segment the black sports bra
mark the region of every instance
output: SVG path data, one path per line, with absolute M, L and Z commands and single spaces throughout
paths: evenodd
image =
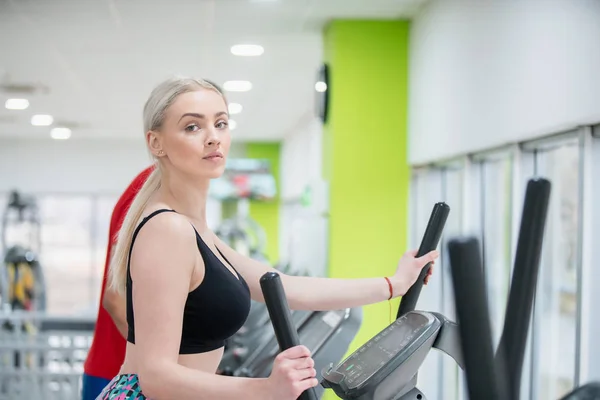
M 211 351 L 224 346 L 225 340 L 237 332 L 245 322 L 249 313 L 251 300 L 249 287 L 243 278 L 219 250 L 221 255 L 234 270 L 236 275 L 230 272 L 207 245 L 195 229 L 197 245 L 205 265 L 205 272 L 204 279 L 197 288 L 189 292 L 183 312 L 183 324 L 179 354 L 193 354 Z M 130 260 L 134 242 L 140 230 L 147 221 L 156 215 L 163 212 L 176 212 L 169 209 L 160 209 L 151 213 L 141 221 L 134 232 L 130 249 L 127 270 L 126 295 L 126 308 L 128 327 L 128 341 L 135 344 L 134 317 L 132 299 L 132 280 L 130 272 Z

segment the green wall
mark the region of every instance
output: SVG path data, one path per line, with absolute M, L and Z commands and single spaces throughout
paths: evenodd
M 408 211 L 410 172 L 407 160 L 407 130 L 409 21 L 333 21 L 324 32 L 325 60 L 330 66 L 330 99 L 329 120 L 324 130 L 323 143 L 323 164 L 324 176 L 330 183 L 329 260 L 329 276 L 347 278 L 388 276 L 394 273 L 398 260 L 407 249 Z M 353 351 L 390 323 L 391 314 L 397 312 L 398 300 L 391 302 L 392 312 L 388 301 L 364 307 L 363 326 L 349 350 Z M 329 390 L 326 399 L 338 398 Z M 382 286 L 387 284 L 382 277 Z
M 279 260 L 279 228 L 280 200 L 279 193 L 281 189 L 279 168 L 280 164 L 280 142 L 258 142 L 256 143 L 248 143 L 246 146 L 246 157 L 258 159 L 266 159 L 270 161 L 273 175 L 275 177 L 278 194 L 276 200 L 269 202 L 264 202 L 252 201 L 250 205 L 250 215 L 265 231 L 267 238 L 266 255 L 269 261 L 273 264 Z

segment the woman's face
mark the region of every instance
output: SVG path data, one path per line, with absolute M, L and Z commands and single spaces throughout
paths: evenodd
M 214 179 L 223 174 L 231 140 L 229 131 L 227 106 L 221 95 L 211 89 L 202 89 L 180 95 L 167 110 L 159 134 L 151 132 L 148 135 L 149 144 L 154 154 L 157 154 L 168 167 L 173 167 L 187 175 L 199 178 Z M 162 153 L 155 151 L 155 149 L 162 150 Z

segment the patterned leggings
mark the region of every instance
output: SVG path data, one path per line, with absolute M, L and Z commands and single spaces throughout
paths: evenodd
M 140 383 L 137 374 L 123 374 L 115 377 L 103 390 L 96 400 L 149 400 L 141 391 Z

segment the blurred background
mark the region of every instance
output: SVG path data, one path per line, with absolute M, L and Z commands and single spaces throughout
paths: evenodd
M 0 0 L 0 252 L 2 256 L 0 298 L 4 323 L 17 311 L 39 313 L 39 319 L 79 321 L 85 334 L 77 359 L 83 361 L 98 311 L 111 214 L 117 200 L 132 179 L 151 163 L 144 143 L 141 110 L 153 86 L 174 73 L 204 78 L 222 87 L 229 102 L 233 143 L 225 176 L 213 182 L 208 210 L 209 226 L 240 251 L 286 271 L 313 276 L 358 277 L 391 275 L 402 252 L 419 244 L 434 202 L 445 201 L 452 208 L 445 235 L 472 233 L 481 239 L 494 335 L 501 332 L 526 179 L 538 174 L 549 178 L 554 185 L 523 381 L 522 399 L 555 399 L 583 382 L 600 378 L 600 317 L 594 310 L 594 289 L 600 282 L 597 239 L 600 235 L 600 214 L 594 207 L 600 195 L 600 76 L 600 0 L 178 0 L 149 2 L 138 0 Z M 426 373 L 419 376 L 420 387 L 433 400 L 465 399 L 462 375 L 453 360 L 432 352 L 425 362 Z M 432 281 L 423 292 L 418 308 L 439 311 L 454 319 L 451 280 L 443 252 Z M 357 348 L 391 321 L 387 303 L 364 307 L 363 323 L 349 350 Z M 0 368 L 12 363 L 14 329 L 0 330 Z M 56 363 L 53 371 L 80 376 L 82 363 L 74 362 L 65 370 Z

